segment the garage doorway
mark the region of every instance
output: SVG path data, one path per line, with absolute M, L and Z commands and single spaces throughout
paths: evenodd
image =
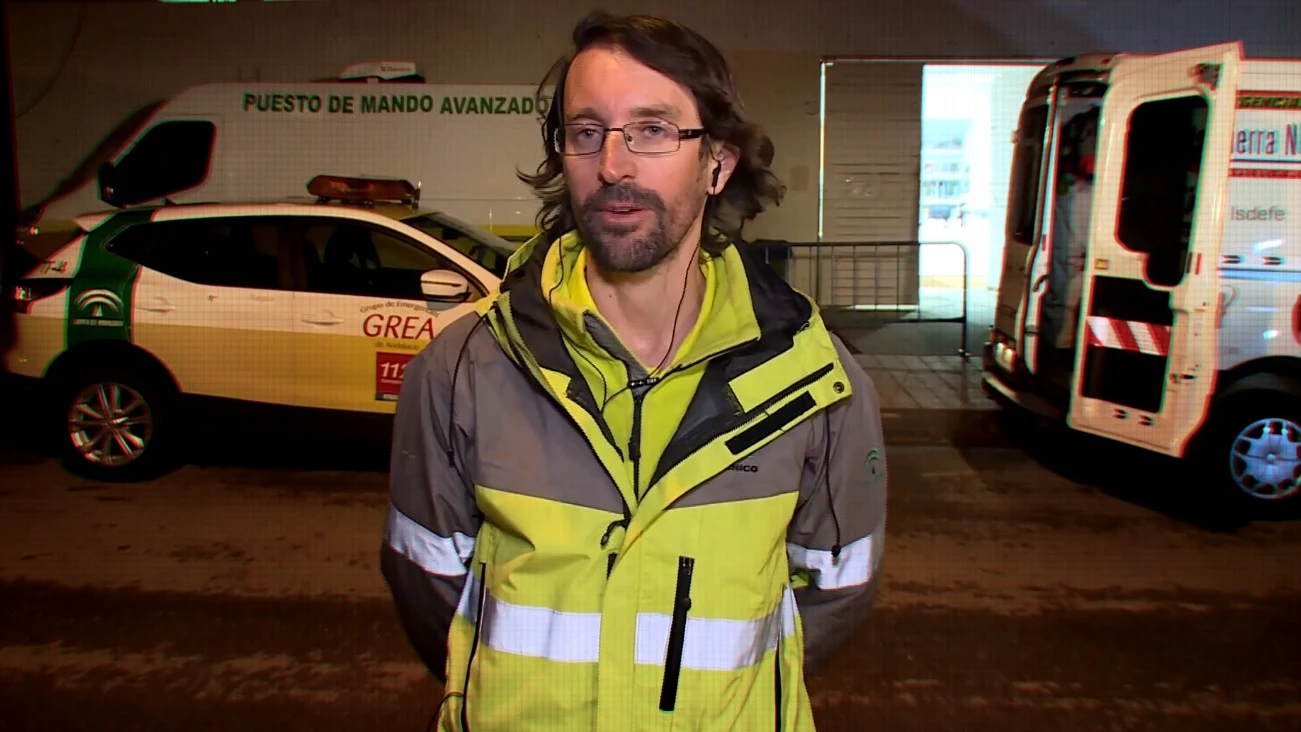
M 992 289 L 996 291 L 1002 258 L 1002 235 L 1015 120 L 1029 82 L 1051 59 L 1013 59 L 971 60 L 838 57 L 824 59 L 821 71 L 821 144 L 817 268 L 819 299 L 829 305 L 881 311 L 961 310 L 962 255 L 957 247 L 909 244 L 915 242 L 961 241 L 968 249 L 970 323 L 982 324 L 992 317 Z

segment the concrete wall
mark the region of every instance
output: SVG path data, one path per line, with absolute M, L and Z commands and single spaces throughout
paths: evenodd
M 21 205 L 31 205 L 50 193 L 117 124 L 144 105 L 194 84 L 213 81 L 298 80 L 335 75 L 347 65 L 362 60 L 396 59 L 417 61 L 431 82 L 534 83 L 565 46 L 571 25 L 593 4 L 574 0 L 483 0 L 482 4 L 433 0 L 322 0 L 274 3 L 164 4 L 153 2 L 8 2 Z M 958 57 L 1052 57 L 1101 48 L 1155 51 L 1226 40 L 1244 40 L 1249 55 L 1301 57 L 1301 3 L 1296 0 L 1017 0 L 878 0 L 869 3 L 852 0 L 721 0 L 693 5 L 692 0 L 608 1 L 600 5 L 610 10 L 658 13 L 688 23 L 709 36 L 729 54 L 749 109 L 767 126 L 777 146 L 777 171 L 791 189 L 786 205 L 762 217 L 748 232 L 751 236 L 809 240 L 816 235 L 818 153 L 818 61 L 822 55 L 888 55 Z

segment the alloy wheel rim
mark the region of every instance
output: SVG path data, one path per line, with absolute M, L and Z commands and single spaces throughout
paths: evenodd
M 154 415 L 147 401 L 139 392 L 127 385 L 115 382 L 103 382 L 89 385 L 76 395 L 69 411 L 67 422 L 68 434 L 79 454 L 90 463 L 107 467 L 120 467 L 136 461 L 149 445 L 153 435 Z

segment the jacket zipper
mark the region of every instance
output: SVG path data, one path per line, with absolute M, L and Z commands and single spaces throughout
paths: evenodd
M 719 350 L 694 361 L 677 365 L 662 376 L 647 376 L 643 378 L 630 380 L 628 384 L 633 400 L 633 409 L 629 456 L 633 463 L 633 480 L 634 494 L 639 501 L 646 495 L 641 491 L 640 468 L 641 411 L 644 401 L 649 392 L 655 385 L 674 374 L 749 345 L 755 341 L 752 340 Z M 642 387 L 647 387 L 642 391 L 638 391 Z
M 638 379 L 630 379 L 627 384 L 633 400 L 633 410 L 628 451 L 629 458 L 632 462 L 634 495 L 639 502 L 645 495 L 641 489 L 641 475 L 640 471 L 641 453 L 640 449 L 642 413 L 642 407 L 646 397 L 654 386 L 668 376 L 714 357 L 748 344 L 748 342 L 718 352 L 689 364 L 682 364 L 672 369 L 662 377 L 648 376 Z M 605 549 L 613 533 L 614 529 L 621 526 L 626 529 L 631 523 L 631 511 L 626 501 L 622 501 L 624 513 L 623 520 L 610 523 L 601 539 L 601 548 Z M 611 575 L 619 553 L 615 552 L 608 555 L 607 562 L 607 578 Z
M 695 559 L 680 555 L 679 560 L 673 612 L 669 635 L 664 676 L 659 707 L 661 711 L 671 711 L 675 709 L 677 691 L 684 651 L 684 645 L 687 615 L 691 605 L 690 590 Z
M 643 497 L 640 491 L 640 466 L 641 408 L 646 392 L 638 393 L 637 388 L 648 384 L 652 386 L 656 381 L 653 376 L 648 378 L 629 382 L 634 406 L 631 432 L 628 450 L 628 454 L 633 464 L 633 482 L 634 496 L 639 500 Z M 601 549 L 606 548 L 615 528 L 622 527 L 626 529 L 631 524 L 631 511 L 624 500 L 624 516 L 622 520 L 610 523 L 601 539 Z M 617 551 L 607 555 L 607 578 L 612 574 L 618 555 Z
M 469 688 L 473 661 L 479 644 L 484 618 L 483 619 L 486 591 L 486 562 L 480 562 L 480 585 L 477 602 L 476 622 L 471 647 L 467 661 L 464 687 L 462 694 L 460 718 L 462 730 L 469 732 L 468 713 Z
M 633 464 L 633 482 L 634 494 L 640 502 L 643 495 L 641 491 L 640 470 L 641 452 L 640 448 L 641 432 L 641 419 L 642 407 L 645 397 L 658 381 L 654 376 L 629 382 L 632 394 L 633 407 L 631 431 L 628 452 Z M 647 388 L 641 390 L 642 386 Z

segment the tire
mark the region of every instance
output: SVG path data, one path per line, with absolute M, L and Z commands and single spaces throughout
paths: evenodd
M 174 466 L 174 395 L 170 389 L 159 386 L 139 372 L 124 368 L 104 367 L 81 371 L 65 381 L 59 392 L 57 416 L 62 458 L 68 472 L 93 480 L 111 482 L 133 482 L 157 477 Z M 121 411 L 116 417 L 120 440 L 102 426 L 103 408 L 100 396 L 109 400 L 110 410 L 115 406 Z M 122 448 L 123 444 L 133 448 L 131 454 Z M 112 404 L 115 393 L 118 401 Z
M 1197 474 L 1207 481 L 1208 497 L 1214 506 L 1242 518 L 1280 518 L 1295 515 L 1301 504 L 1301 398 L 1282 391 L 1259 389 L 1227 397 L 1221 404 L 1213 405 L 1211 417 L 1203 436 L 1195 445 L 1195 462 L 1199 469 Z

